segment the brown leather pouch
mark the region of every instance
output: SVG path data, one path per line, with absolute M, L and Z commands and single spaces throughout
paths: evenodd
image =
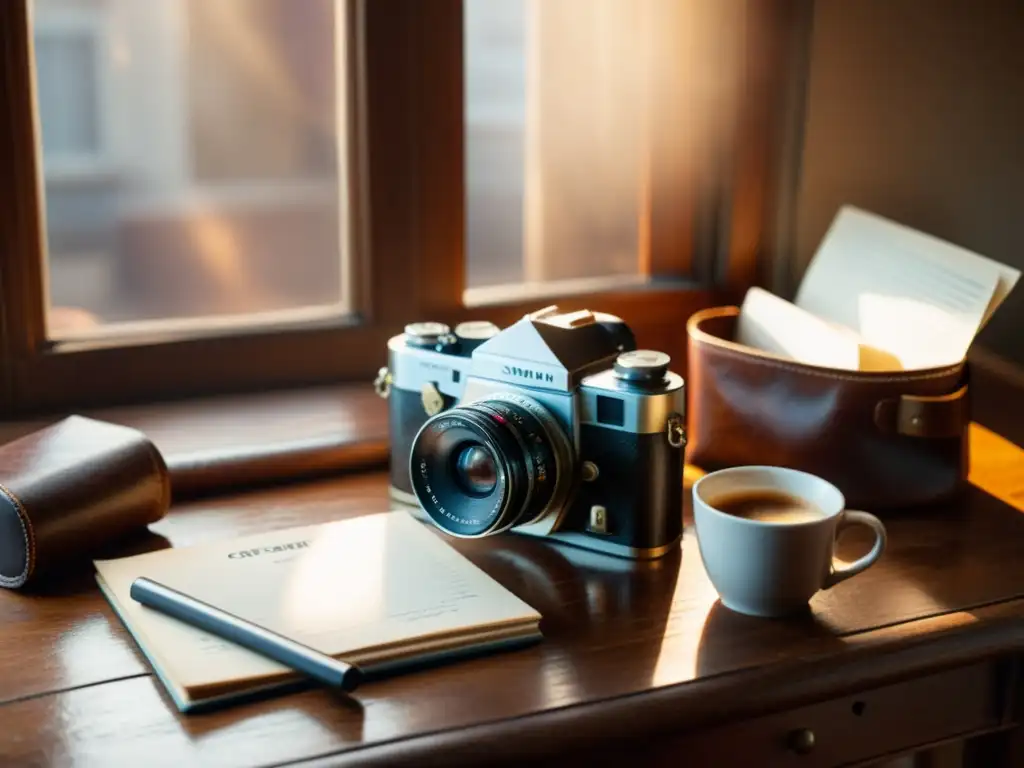
M 50 426 L 0 447 L 0 587 L 18 588 L 69 563 L 87 558 L 111 543 L 164 517 L 170 501 L 170 482 L 165 462 L 153 444 L 138 430 L 73 415 Z
M 705 472 L 736 465 L 778 465 L 807 471 L 831 481 L 845 494 L 848 505 L 872 510 L 913 506 L 952 498 L 966 486 L 968 463 L 969 392 L 967 363 L 941 368 L 903 372 L 859 372 L 819 367 L 786 360 L 733 342 L 739 308 L 732 306 L 699 311 L 689 319 L 688 418 L 687 461 Z

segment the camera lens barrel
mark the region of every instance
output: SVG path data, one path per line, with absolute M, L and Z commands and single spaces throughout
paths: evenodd
M 534 400 L 515 393 L 499 393 L 491 397 L 453 408 L 429 419 L 415 437 L 410 454 L 410 469 L 413 491 L 424 510 L 436 525 L 451 534 L 464 537 L 477 537 L 501 532 L 513 526 L 531 523 L 556 512 L 564 503 L 571 480 L 573 459 L 571 445 L 552 415 Z
M 480 536 L 503 529 L 510 514 L 522 507 L 531 480 L 522 467 L 506 458 L 507 453 L 515 454 L 519 447 L 513 437 L 499 428 L 489 416 L 461 408 L 453 408 L 427 420 L 414 439 L 410 455 L 410 468 L 412 489 L 418 500 L 435 524 L 454 535 L 467 537 Z M 458 470 L 459 459 L 465 452 L 475 448 L 486 451 L 494 460 L 495 483 L 487 494 L 469 492 Z
M 476 405 L 478 409 L 489 414 L 512 434 L 519 444 L 520 452 L 516 459 L 525 464 L 528 473 L 532 475 L 531 492 L 514 524 L 532 523 L 545 512 L 552 498 L 558 476 L 557 458 L 540 420 L 526 408 L 508 401 L 494 400 L 481 402 Z

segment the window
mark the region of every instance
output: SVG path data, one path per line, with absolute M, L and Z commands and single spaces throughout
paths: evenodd
M 545 4 L 523 0 L 468 0 L 465 4 L 465 47 L 467 190 L 467 287 L 471 303 L 515 291 L 525 295 L 606 284 L 640 283 L 638 242 L 645 135 L 641 115 L 645 85 L 645 24 L 655 4 L 647 0 L 626 4 L 612 0 L 569 0 Z
M 331 0 L 285 3 L 280 0 L 160 1 L 141 4 L 124 0 L 33 0 L 38 123 L 41 129 L 49 290 L 48 335 L 53 341 L 101 334 L 126 336 L 157 321 L 185 320 L 187 328 L 232 320 L 252 327 L 286 318 L 343 315 L 348 312 L 347 235 L 346 67 L 344 63 L 346 14 Z
M 778 38 L 783 3 L 580 0 L 431 0 L 51 0 L 14 0 L 0 4 L 0 75 L 7 84 L 0 127 L 0 178 L 12 180 L 0 194 L 1 408 L 19 412 L 370 377 L 383 360 L 386 339 L 416 319 L 486 318 L 502 324 L 547 303 L 619 313 L 633 325 L 641 342 L 682 357 L 688 313 L 755 279 L 771 173 L 772 107 L 783 82 L 766 79 L 786 57 L 768 43 Z

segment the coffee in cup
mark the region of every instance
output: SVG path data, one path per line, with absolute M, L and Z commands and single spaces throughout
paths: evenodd
M 811 503 L 801 498 L 784 492 L 768 489 L 766 490 L 749 490 L 721 496 L 714 500 L 715 508 L 726 514 L 750 520 L 780 523 L 797 523 L 820 519 L 825 516 L 824 512 Z
M 783 616 L 803 609 L 813 595 L 865 570 L 881 556 L 886 543 L 886 531 L 880 519 L 867 513 L 845 509 L 845 500 L 838 488 L 818 476 L 792 469 L 768 466 L 747 466 L 727 469 L 705 475 L 692 486 L 694 514 L 698 544 L 708 575 L 724 606 L 741 613 L 766 617 Z M 834 544 L 840 530 L 856 523 L 873 528 L 877 539 L 870 553 L 848 565 L 834 562 Z

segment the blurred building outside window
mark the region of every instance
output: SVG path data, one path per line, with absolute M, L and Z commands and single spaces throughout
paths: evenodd
M 335 0 L 32 0 L 36 82 L 45 187 L 51 337 L 58 338 L 141 322 L 246 322 L 286 314 L 343 314 L 350 311 L 347 135 L 344 1 Z M 555 7 L 540 0 L 465 0 L 464 13 L 467 297 L 498 297 L 562 281 L 638 280 L 637 231 L 643 139 L 638 107 L 645 85 L 640 62 L 648 0 L 625 7 L 616 0 L 566 0 Z

